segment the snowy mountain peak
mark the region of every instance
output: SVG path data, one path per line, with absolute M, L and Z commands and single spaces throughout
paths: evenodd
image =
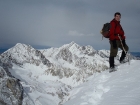
M 20 43 L 17 43 L 16 45 L 4 52 L 5 53 L 9 52 L 10 53 L 17 53 L 24 54 L 28 51 L 26 50 L 36 50 L 34 48 L 29 45 L 24 44 Z
M 70 49 L 69 48 L 73 47 L 77 48 L 80 47 L 78 44 L 73 41 L 71 43 L 63 45 L 63 46 L 59 48 L 61 49 L 66 48 Z
M 92 46 L 88 45 L 87 46 L 81 46 L 76 43 L 73 41 L 71 43 L 63 45 L 62 47 L 59 48 L 60 50 L 63 50 L 66 49 L 69 50 L 72 53 L 77 55 L 78 54 L 79 55 L 79 54 L 85 54 L 85 55 L 92 56 L 97 52 L 96 51 Z M 78 54 L 78 53 L 80 53 Z
M 18 43 L 14 46 L 18 46 L 16 47 L 20 46 L 18 47 L 23 46 L 28 46 L 26 44 Z
M 71 45 L 76 44 L 73 40 L 70 44 Z
M 50 61 L 46 59 L 44 55 L 38 50 L 34 49 L 32 46 L 24 44 L 18 43 L 16 45 L 8 50 L 2 54 L 0 55 L 4 57 L 2 58 L 5 62 L 10 61 L 11 61 L 16 64 L 21 65 L 23 65 L 25 63 L 29 63 L 38 65 L 42 64 L 44 65 L 51 66 L 51 65 Z
M 12 48 L 15 48 L 19 49 L 17 48 L 22 49 L 31 49 L 35 50 L 32 46 L 20 43 L 18 43 Z

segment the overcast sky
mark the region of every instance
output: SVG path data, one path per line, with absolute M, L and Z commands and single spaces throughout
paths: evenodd
M 109 49 L 110 47 L 108 38 L 101 41 L 101 36 L 100 31 L 104 23 L 109 22 L 114 18 L 114 13 L 119 11 L 122 15 L 121 24 L 125 32 L 126 38 L 126 42 L 130 48 L 130 52 L 135 51 L 140 52 L 140 0 L 0 0 L 0 49 L 13 47 L 17 43 L 29 44 L 34 47 L 37 48 L 58 47 L 73 41 L 78 44 L 82 46 L 89 45 L 93 46 L 93 48 L 97 50 L 104 49 Z

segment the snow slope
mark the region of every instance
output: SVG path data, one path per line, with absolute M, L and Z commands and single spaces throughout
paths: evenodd
M 83 83 L 83 84 L 76 87 L 71 91 L 69 93 L 70 95 L 64 99 L 69 100 L 63 105 L 140 105 L 140 64 L 139 66 L 140 62 L 139 60 L 132 60 L 131 63 L 131 65 L 125 64 L 118 66 L 118 71 L 110 73 L 109 74 L 108 70 L 101 73 L 96 73 L 92 76 L 88 78 L 88 82 Z

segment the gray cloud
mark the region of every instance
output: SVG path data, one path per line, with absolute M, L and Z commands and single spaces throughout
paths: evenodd
M 1 38 L 0 39 L 0 48 L 10 47 L 19 42 L 21 43 L 30 44 L 33 46 L 51 46 L 58 47 L 70 42 L 73 41 L 81 45 L 92 45 L 96 49 L 109 49 L 108 39 L 101 40 L 101 36 L 100 31 L 104 23 L 109 22 L 113 19 L 114 12 L 120 11 L 122 15 L 121 23 L 125 31 L 126 37 L 126 41 L 129 46 L 131 51 L 140 51 L 138 46 L 140 43 L 139 39 L 140 39 L 139 31 L 140 23 L 139 25 L 140 11 L 140 0 L 124 0 L 120 1 L 106 0 L 107 1 L 101 0 L 96 1 L 92 0 L 36 0 L 0 0 L 0 34 Z

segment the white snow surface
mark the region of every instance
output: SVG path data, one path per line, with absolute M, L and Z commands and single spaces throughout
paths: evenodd
M 70 95 L 64 99 L 69 100 L 63 104 L 66 105 L 140 105 L 140 61 L 136 60 L 132 60 L 130 65 L 126 64 L 123 64 L 119 66 L 117 71 L 111 73 L 107 70 L 100 73 L 96 73 L 92 76 L 88 78 L 88 82 L 86 82 L 76 87 L 71 91 L 69 93 Z

